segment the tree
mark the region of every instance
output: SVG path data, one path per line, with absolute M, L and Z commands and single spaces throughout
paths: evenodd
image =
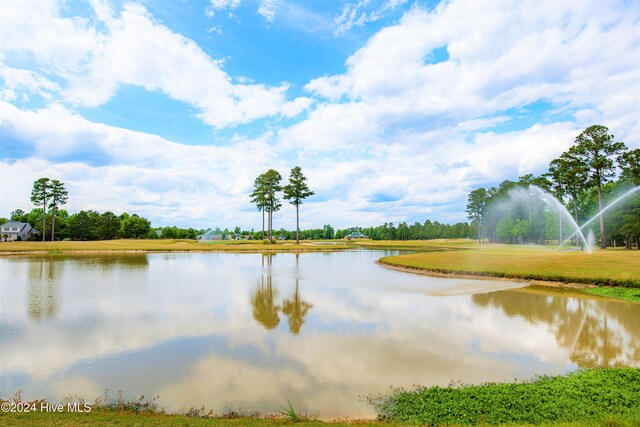
M 95 240 L 99 238 L 99 226 L 101 217 L 99 213 L 95 211 L 90 210 L 88 211 L 81 211 L 78 213 L 70 216 L 68 222 L 70 237 L 74 240 Z
M 608 133 L 608 128 L 601 125 L 592 125 L 584 130 L 581 134 L 576 137 L 576 144 L 569 149 L 567 157 L 574 160 L 585 167 L 588 175 L 587 185 L 597 187 L 600 225 L 600 232 L 601 248 L 605 250 L 606 246 L 604 220 L 604 216 L 602 210 L 602 185 L 614 176 L 615 168 L 612 158 L 626 151 L 626 147 L 624 143 L 620 142 L 614 142 L 614 135 Z
M 273 212 L 280 210 L 281 204 L 277 196 L 277 192 L 282 191 L 282 187 L 280 184 L 282 177 L 275 169 L 269 169 L 262 177 L 264 188 L 265 205 L 268 215 L 268 227 L 269 233 L 268 237 L 270 242 L 273 243 Z
M 150 222 L 145 218 L 140 217 L 134 214 L 121 221 L 121 232 L 124 238 L 142 238 L 147 236 L 150 230 Z
M 51 190 L 49 178 L 40 178 L 34 182 L 31 195 L 31 201 L 34 205 L 43 207 L 43 216 L 42 239 L 43 243 L 45 241 L 46 213 L 47 203 L 49 199 Z
M 284 199 L 289 200 L 290 203 L 296 207 L 296 244 L 299 244 L 299 205 L 302 204 L 302 200 L 315 194 L 314 192 L 310 190 L 306 183 L 307 178 L 303 174 L 299 166 L 295 166 L 291 171 L 288 184 L 284 186 Z
M 19 209 L 16 209 L 10 213 L 10 218 L 12 221 L 16 221 L 25 222 L 26 220 L 26 214 L 23 210 Z
M 475 220 L 477 225 L 478 237 L 478 243 L 482 243 L 483 240 L 482 235 L 482 222 L 484 214 L 485 207 L 486 207 L 488 198 L 486 189 L 482 188 L 474 190 L 469 194 L 467 207 L 466 211 L 470 220 Z
M 631 182 L 636 185 L 640 185 L 640 148 L 631 150 L 621 154 L 617 159 L 618 165 L 622 171 L 621 175 L 621 179 Z
M 121 222 L 120 218 L 113 213 L 108 211 L 100 215 L 99 226 L 98 224 L 97 230 L 98 238 L 101 240 L 112 240 L 116 238 L 121 228 Z
M 68 197 L 68 193 L 64 186 L 64 184 L 58 180 L 52 180 L 50 186 L 50 202 L 49 206 L 52 211 L 52 220 L 51 241 L 54 241 L 55 231 L 55 223 L 56 213 L 59 206 L 66 204 Z
M 510 243 L 513 236 L 514 227 L 514 223 L 510 214 L 506 214 L 497 224 L 496 227 L 496 233 L 497 237 L 506 242 Z
M 558 159 L 553 160 L 550 164 L 549 173 L 553 175 L 549 177 L 553 180 L 558 180 L 564 188 L 565 192 L 571 197 L 574 213 L 574 218 L 577 224 L 579 222 L 578 213 L 578 207 L 580 203 L 580 196 L 585 192 L 585 183 L 587 180 L 587 175 L 588 171 L 585 165 L 567 153 L 563 153 Z
M 256 204 L 258 210 L 262 212 L 262 234 L 261 238 L 264 239 L 265 221 L 265 213 L 267 206 L 267 199 L 266 195 L 267 189 L 265 174 L 257 176 L 254 182 L 254 190 L 250 195 L 252 203 Z
M 398 226 L 395 237 L 398 240 L 407 240 L 409 236 L 409 228 L 406 222 L 401 222 Z
M 557 198 L 560 203 L 564 203 L 564 199 L 567 192 L 567 186 L 566 181 L 564 178 L 562 165 L 557 158 L 550 163 L 549 171 L 544 175 L 549 178 L 550 183 L 549 188 L 552 194 Z M 562 244 L 563 240 L 563 229 L 562 212 L 558 212 L 559 232 L 559 244 Z

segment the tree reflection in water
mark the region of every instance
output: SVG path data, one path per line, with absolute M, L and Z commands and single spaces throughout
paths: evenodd
M 526 288 L 518 291 L 485 293 L 473 295 L 473 303 L 485 307 L 490 306 L 499 308 L 510 317 L 519 316 L 533 324 L 546 324 L 555 335 L 559 345 L 570 352 L 570 360 L 583 368 L 607 366 L 628 366 L 640 363 L 640 318 L 637 314 L 637 304 L 597 299 L 576 294 L 570 295 L 560 293 L 556 296 L 545 290 Z
M 282 310 L 282 313 L 287 316 L 290 332 L 295 335 L 299 334 L 306 315 L 313 306 L 302 299 L 299 289 L 299 272 L 298 265 L 300 256 L 296 253 L 296 276 L 295 280 L 296 284 L 294 295 L 289 299 L 285 299 L 281 308 L 277 303 L 278 290 L 273 286 L 271 266 L 274 254 L 262 254 L 262 271 L 260 282 L 257 287 L 251 298 L 254 319 L 268 330 L 274 329 L 280 323 L 279 311 Z
M 53 316 L 58 312 L 57 296 L 56 263 L 49 257 L 42 257 L 39 262 L 33 262 L 29 264 L 28 314 L 31 319 L 36 320 Z
M 295 292 L 293 298 L 284 300 L 282 312 L 288 317 L 288 323 L 291 333 L 295 335 L 299 334 L 301 328 L 304 323 L 304 318 L 313 305 L 301 299 L 299 292 L 299 254 L 296 254 L 296 283 Z
M 275 299 L 278 293 L 277 289 L 273 288 L 271 269 L 273 254 L 262 254 L 262 272 L 260 282 L 250 301 L 253 307 L 253 317 L 268 330 L 274 329 L 280 322 L 279 313 L 280 307 L 275 303 Z M 265 277 L 265 258 L 267 262 L 267 273 Z

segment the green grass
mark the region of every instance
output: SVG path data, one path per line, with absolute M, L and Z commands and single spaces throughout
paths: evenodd
M 279 410 L 281 415 L 261 416 L 249 416 L 232 412 L 216 416 L 201 410 L 191 410 L 184 414 L 168 414 L 157 410 L 154 400 L 149 401 L 142 398 L 127 401 L 120 399 L 110 400 L 105 398 L 96 400 L 90 412 L 81 413 L 65 412 L 42 412 L 16 413 L 0 412 L 0 425 L 5 426 L 161 426 L 278 426 L 285 425 L 308 426 L 408 426 L 412 425 L 453 426 L 480 425 L 585 427 L 590 426 L 640 426 L 640 368 L 608 368 L 580 371 L 563 376 L 549 377 L 538 377 L 531 381 L 474 385 L 454 385 L 447 387 L 420 388 L 415 391 L 396 390 L 389 396 L 370 400 L 379 412 L 379 420 L 353 420 L 324 422 L 296 412 L 290 403 Z M 19 393 L 14 399 L 20 401 Z M 8 402 L 0 398 L 0 403 Z
M 616 286 L 640 287 L 640 251 L 608 250 L 597 250 L 590 254 L 582 252 L 559 252 L 545 247 L 489 244 L 481 245 L 464 245 L 467 250 L 424 252 L 381 258 L 380 263 L 443 273 L 455 273 L 497 277 L 503 277 Z
M 0 255 L 24 253 L 47 253 L 52 254 L 86 252 L 117 252 L 140 251 L 156 252 L 189 251 L 204 252 L 208 251 L 251 252 L 303 252 L 332 251 L 353 248 L 351 244 L 337 245 L 314 245 L 303 241 L 299 244 L 289 241 L 279 241 L 274 244 L 266 244 L 262 241 L 212 241 L 200 244 L 197 240 L 177 239 L 119 239 L 104 241 L 70 241 L 48 242 L 0 242 Z
M 613 298 L 625 300 L 633 302 L 640 302 L 640 288 L 612 287 L 598 287 L 594 288 L 584 289 L 583 292 L 593 295 L 603 296 Z
M 389 421 L 418 425 L 510 425 L 574 423 L 578 425 L 640 425 L 640 368 L 612 368 L 582 371 L 564 376 L 550 377 L 540 377 L 528 382 L 493 383 L 471 386 L 428 387 L 412 391 L 396 390 L 391 395 L 376 401 L 376 406 L 381 417 Z

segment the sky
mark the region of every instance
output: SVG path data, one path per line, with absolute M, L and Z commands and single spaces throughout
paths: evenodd
M 135 213 L 150 219 L 153 226 L 261 228 L 261 215 L 249 199 L 255 177 L 273 167 L 287 180 L 292 167 L 301 166 L 315 195 L 301 205 L 300 228 L 371 226 L 387 222 L 464 221 L 468 193 L 475 188 L 494 186 L 506 179 L 545 172 L 550 161 L 569 148 L 582 130 L 593 124 L 604 125 L 630 148 L 640 148 L 640 1 L 420 1 L 402 0 L 310 1 L 278 0 L 88 1 L 0 1 L 0 216 L 8 217 L 14 209 L 32 210 L 29 198 L 33 182 L 42 176 L 63 181 L 69 191 L 68 212 L 90 210 Z M 286 202 L 274 218 L 274 228 L 295 229 L 295 208 Z

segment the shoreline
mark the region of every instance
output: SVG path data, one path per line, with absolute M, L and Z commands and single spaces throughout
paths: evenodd
M 0 257 L 6 257 L 26 255 L 71 255 L 94 254 L 135 254 L 158 253 L 207 253 L 211 252 L 218 253 L 250 253 L 254 254 L 261 253 L 303 253 L 326 252 L 340 252 L 345 250 L 354 249 L 354 247 L 334 247 L 329 246 L 323 247 L 319 245 L 310 245 L 303 247 L 283 247 L 267 247 L 261 248 L 257 247 L 245 248 L 247 249 L 233 247 L 207 248 L 171 248 L 163 249 L 159 248 L 147 249 L 143 248 L 139 249 L 75 249 L 54 248 L 46 249 L 32 249 L 5 251 L 0 250 Z
M 142 249 L 137 250 L 133 249 L 120 250 L 116 249 L 92 250 L 36 250 L 14 251 L 6 251 L 0 252 L 0 257 L 6 257 L 28 255 L 71 255 L 94 254 L 135 254 L 158 253 L 244 253 L 248 254 L 269 253 L 302 253 L 325 252 L 338 252 L 352 248 L 338 249 L 334 248 L 328 249 L 302 249 L 298 248 L 294 249 L 249 249 L 245 250 L 231 249 L 205 249 L 201 250 L 193 249 L 187 249 L 177 250 L 169 249 L 165 250 L 153 249 L 146 250 Z
M 376 264 L 388 269 L 434 277 L 491 280 L 509 281 L 521 283 L 526 283 L 530 286 L 540 286 L 552 288 L 581 289 L 587 289 L 599 287 L 597 285 L 575 282 L 568 282 L 544 280 L 530 279 L 525 279 L 520 277 L 498 276 L 493 276 L 486 274 L 473 273 L 447 272 L 411 267 L 394 265 L 377 260 Z

